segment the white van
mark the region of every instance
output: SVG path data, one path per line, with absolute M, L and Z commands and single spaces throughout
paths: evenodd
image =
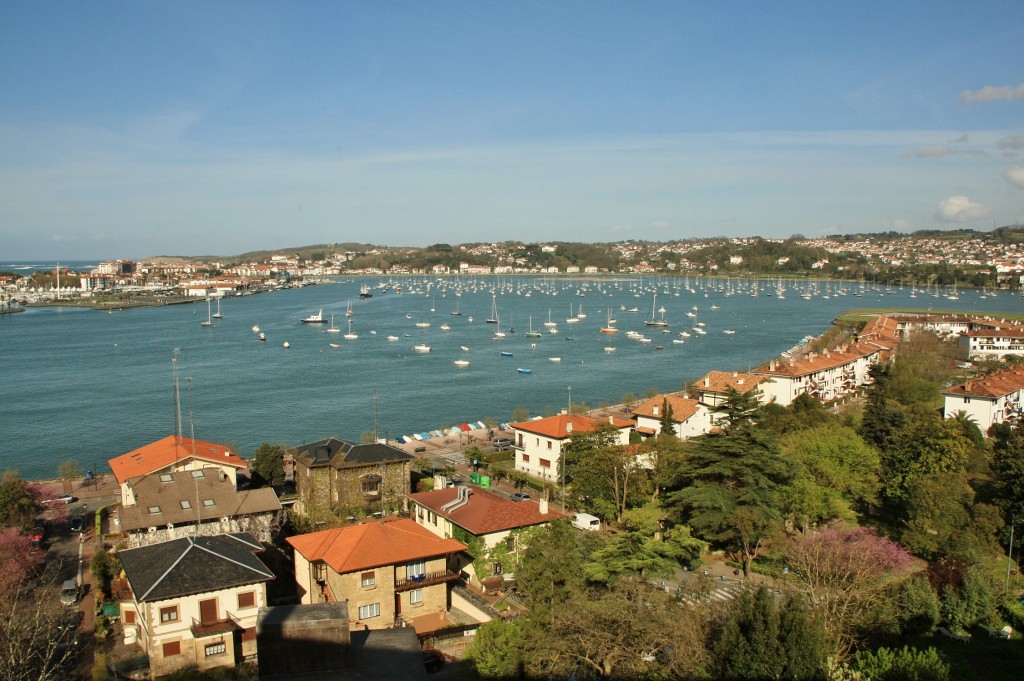
M 599 518 L 593 515 L 585 513 L 576 513 L 572 522 L 575 527 L 581 530 L 588 531 L 596 531 L 600 530 L 600 522 Z

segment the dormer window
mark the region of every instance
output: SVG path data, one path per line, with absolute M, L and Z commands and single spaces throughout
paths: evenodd
M 214 500 L 212 499 L 203 499 L 202 503 L 204 507 L 210 507 L 214 506 Z
M 160 506 L 149 506 L 147 511 L 151 514 L 157 514 L 161 513 L 161 509 Z
M 195 478 L 204 478 L 206 473 L 202 470 L 193 470 L 192 473 L 192 477 Z
M 166 473 L 160 475 L 160 481 L 164 483 L 172 482 L 173 478 L 172 474 Z
M 182 509 L 187 510 L 191 509 L 191 504 L 189 500 L 181 500 L 180 503 Z

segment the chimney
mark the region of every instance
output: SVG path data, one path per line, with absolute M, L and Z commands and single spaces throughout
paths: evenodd
M 732 375 L 735 379 L 738 375 L 738 372 L 734 371 Z
M 614 425 L 614 417 L 611 415 L 609 415 L 608 420 L 609 424 Z
M 707 388 L 710 386 L 710 380 L 709 375 L 704 377 L 704 387 Z
M 539 501 L 539 510 L 542 515 L 547 515 L 549 512 L 548 505 L 548 501 L 546 497 L 542 497 Z
M 572 420 L 567 420 L 566 425 L 566 433 L 571 433 L 573 429 L 573 425 L 571 421 Z
M 659 408 L 660 407 L 654 406 L 652 407 L 653 415 L 654 416 L 658 416 Z
M 743 385 L 745 381 L 745 379 L 741 378 L 737 380 L 737 385 Z
M 769 364 L 769 371 L 775 371 L 777 367 L 777 362 L 776 360 L 772 360 Z

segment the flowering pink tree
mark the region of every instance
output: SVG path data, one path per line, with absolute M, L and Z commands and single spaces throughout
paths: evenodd
M 788 548 L 788 565 L 793 584 L 807 599 L 809 607 L 821 616 L 826 627 L 844 649 L 853 643 L 857 630 L 870 623 L 898 571 L 911 565 L 913 558 L 902 546 L 877 534 L 873 528 L 860 527 L 852 529 L 828 528 L 792 539 Z
M 12 592 L 43 563 L 43 554 L 41 550 L 31 545 L 30 537 L 24 534 L 18 528 L 2 528 L 0 532 L 0 598 Z

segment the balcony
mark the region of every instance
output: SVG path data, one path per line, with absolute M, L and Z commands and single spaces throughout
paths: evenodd
M 447 570 L 443 570 L 424 574 L 402 579 L 396 579 L 395 588 L 395 592 L 404 592 L 428 586 L 450 582 L 457 581 L 461 578 L 455 573 Z
M 232 632 L 236 627 L 234 620 L 230 618 L 226 618 L 209 622 L 203 622 L 193 619 L 190 629 L 194 638 L 201 638 L 211 636 L 219 635 Z

